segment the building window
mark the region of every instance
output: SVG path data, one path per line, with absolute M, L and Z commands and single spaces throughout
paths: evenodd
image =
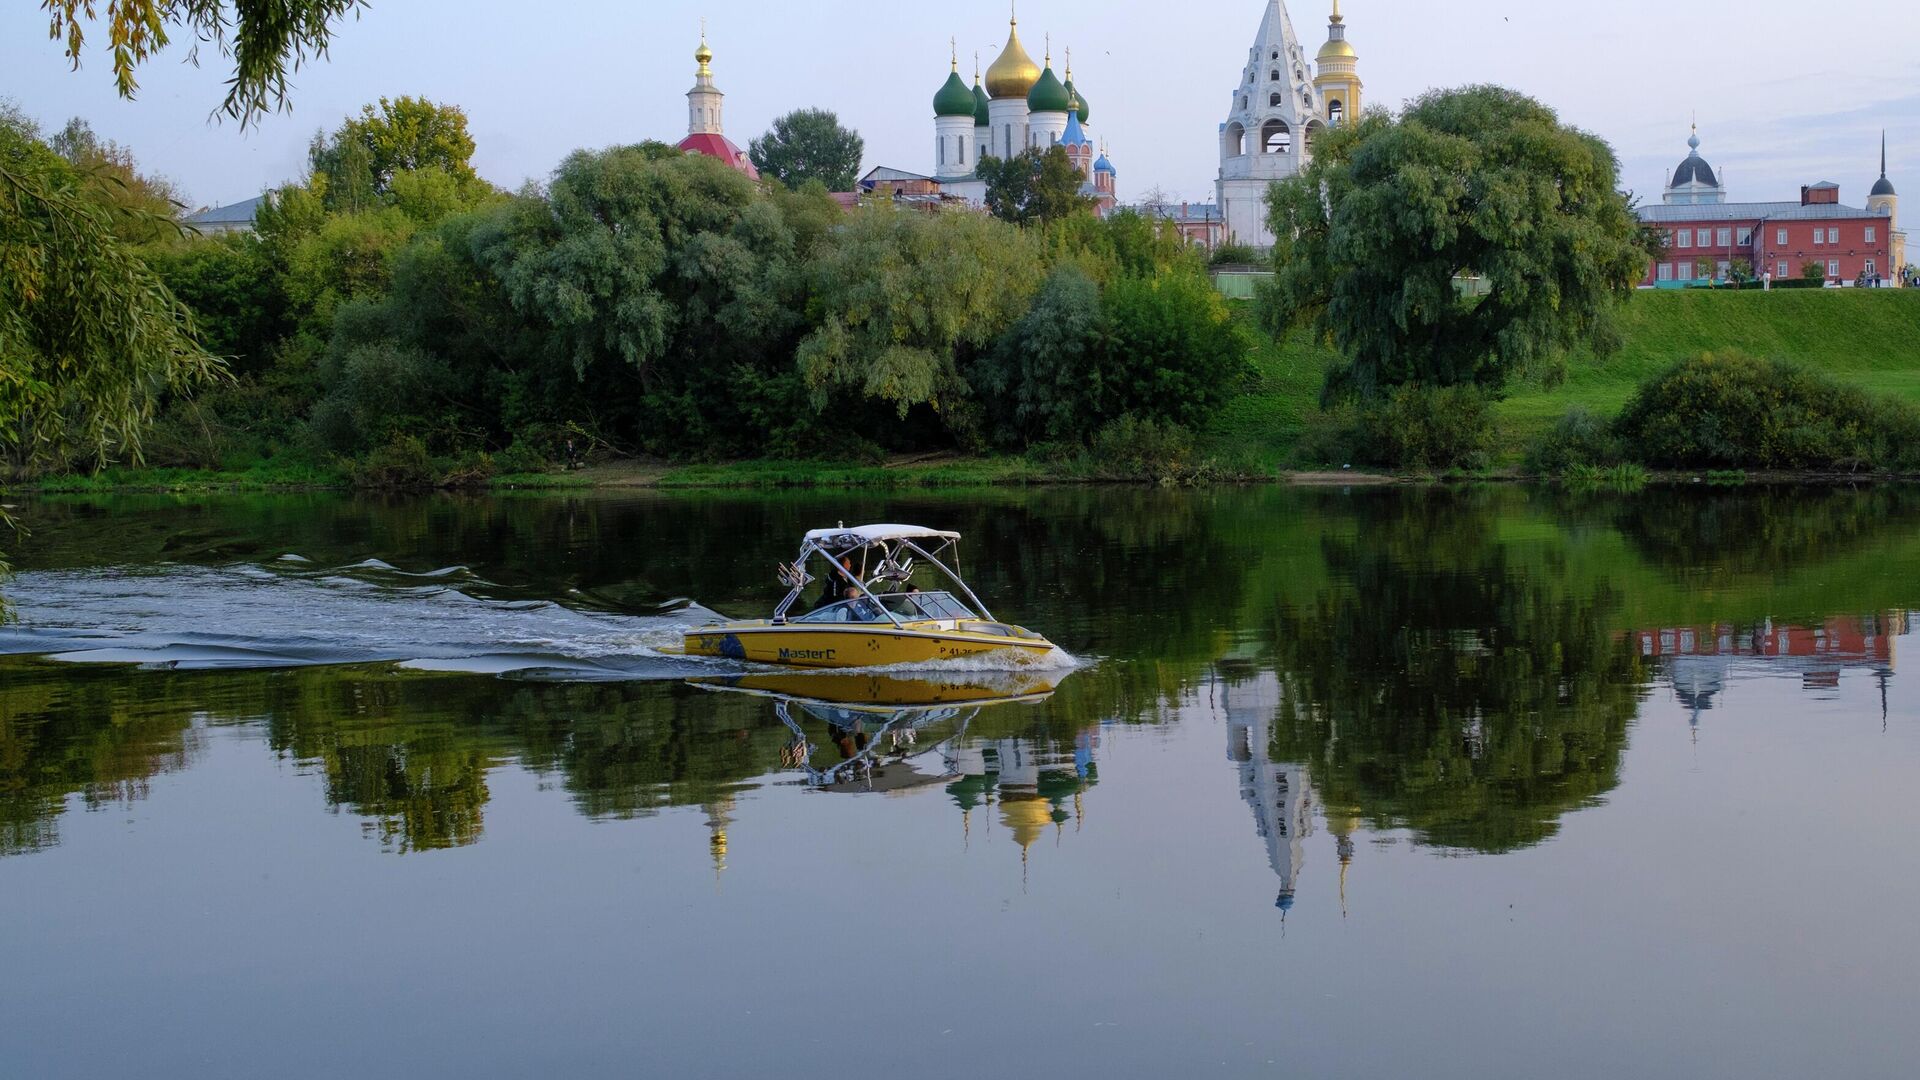
M 1275 92 L 1270 95 L 1270 107 L 1280 107 L 1282 104 L 1282 94 Z
M 958 164 L 962 166 L 966 166 L 966 141 L 964 136 L 957 139 L 958 160 Z
M 1840 265 L 1837 259 L 1828 261 L 1828 276 L 1836 278 L 1840 275 Z
M 1788 231 L 1783 228 L 1777 230 L 1777 244 L 1783 246 L 1788 243 Z
M 1343 104 L 1338 100 L 1333 100 L 1328 105 L 1328 110 L 1331 126 L 1336 127 L 1340 126 L 1344 113 Z
M 1866 274 L 1873 275 L 1876 271 L 1875 260 L 1869 259 L 1864 262 L 1864 270 Z
M 1720 228 L 1718 231 L 1718 244 L 1723 247 L 1731 245 L 1731 228 Z
M 1673 280 L 1673 269 L 1672 265 L 1663 263 L 1658 266 L 1658 280 L 1664 282 Z
M 1789 263 L 1782 261 L 1777 264 L 1777 272 L 1776 276 L 1781 279 L 1786 279 L 1790 276 Z
M 1675 264 L 1676 268 L 1676 279 L 1683 282 L 1691 280 L 1692 276 L 1692 264 L 1683 262 Z
M 1869 226 L 1865 228 L 1864 239 L 1866 243 L 1871 244 L 1876 242 L 1876 231 L 1875 227 Z
M 938 141 L 937 160 L 937 164 L 944 165 L 945 161 L 946 137 L 941 137 Z
M 1824 231 L 1818 227 L 1813 230 L 1813 243 L 1820 246 L 1824 240 Z
M 1727 260 L 1722 260 L 1718 262 L 1717 271 L 1717 279 L 1724 280 L 1728 278 L 1730 269 L 1730 262 Z
M 1745 247 L 1750 245 L 1752 237 L 1752 230 L 1749 228 L 1742 228 L 1738 230 L 1737 246 Z
M 1281 78 L 1280 72 L 1276 69 L 1275 69 L 1270 72 L 1270 82 L 1278 82 Z
M 1839 244 L 1838 236 L 1839 230 L 1837 227 L 1827 229 L 1827 242 L 1830 244 Z
M 1693 235 L 1692 230 L 1688 229 L 1678 230 L 1676 246 L 1680 248 L 1688 248 L 1692 247 Z

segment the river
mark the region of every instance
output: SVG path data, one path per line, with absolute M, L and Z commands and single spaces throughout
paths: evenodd
M 341 495 L 73 496 L 24 501 L 0 655 L 0 1074 L 11 1076 L 651 1075 L 1590 1077 L 1910 1076 L 1920 1053 L 1920 847 L 1920 689 L 1900 664 L 1920 650 L 1920 489 L 1685 488 L 1611 497 L 1507 486 L 1458 489 L 991 490 L 947 493 L 597 494 L 381 499 Z M 762 616 L 783 593 L 773 572 L 808 528 L 877 519 L 960 530 L 966 574 L 999 615 L 1043 631 L 1074 658 L 1060 669 L 867 676 L 802 684 L 658 651 L 709 615 Z

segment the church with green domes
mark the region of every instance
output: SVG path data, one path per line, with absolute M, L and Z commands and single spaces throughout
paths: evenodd
M 1094 200 L 1097 212 L 1104 214 L 1115 206 L 1116 169 L 1092 135 L 1090 106 L 1073 79 L 1070 53 L 1062 76 L 1054 73 L 1050 48 L 1043 53 L 1043 63 L 1036 64 L 1019 39 L 1017 19 L 1010 19 L 1008 41 L 982 77 L 976 65 L 973 87 L 968 87 L 960 75 L 957 54 L 951 57 L 949 75 L 932 99 L 936 139 L 933 176 L 943 196 L 983 206 L 986 184 L 978 178 L 977 167 L 981 157 L 1010 157 L 1030 148 L 1062 147 L 1086 178 L 1081 191 Z

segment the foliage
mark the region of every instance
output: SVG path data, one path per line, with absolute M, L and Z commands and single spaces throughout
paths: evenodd
M 1363 455 L 1372 464 L 1414 469 L 1445 468 L 1482 469 L 1488 465 L 1493 439 L 1493 422 L 1490 399 L 1485 391 L 1473 386 L 1430 387 L 1405 384 L 1362 407 Z
M 1645 272 L 1646 254 L 1639 225 L 1619 187 L 1617 161 L 1605 142 L 1561 124 L 1550 109 L 1517 93 L 1492 86 L 1427 93 L 1396 118 L 1377 112 L 1320 136 L 1312 162 L 1300 175 L 1275 185 L 1269 194 L 1276 276 L 1264 299 L 1272 326 L 1310 325 L 1330 338 L 1350 362 L 1330 378 L 1329 391 L 1370 396 L 1380 388 L 1415 382 L 1437 387 L 1472 385 L 1495 390 L 1537 361 L 1575 345 L 1590 344 L 1603 351 L 1613 343 L 1613 308 Z M 1464 274 L 1485 279 L 1490 292 L 1471 301 L 1457 297 L 1455 281 Z
M 1920 469 L 1920 410 L 1906 403 L 1872 396 L 1822 373 L 1789 362 L 1761 360 L 1738 352 L 1707 352 L 1679 364 L 1641 386 L 1616 423 L 1616 436 L 1640 461 L 1657 466 L 1691 468 L 1830 469 Z
M 1572 491 L 1609 491 L 1625 493 L 1637 492 L 1647 486 L 1651 479 L 1646 469 L 1637 463 L 1624 462 L 1610 466 L 1577 463 L 1568 467 L 1563 474 L 1564 483 Z
M 1097 479 L 1140 480 L 1173 483 L 1200 478 L 1201 463 L 1196 462 L 1193 435 L 1186 427 L 1129 413 L 1101 427 L 1091 440 L 1088 456 L 1092 475 Z
M 18 468 L 39 468 L 86 456 L 101 462 L 122 451 L 137 455 L 143 426 L 164 394 L 204 383 L 221 375 L 221 364 L 199 344 L 191 315 L 119 234 L 129 212 L 101 202 L 91 180 L 39 141 L 10 126 L 0 125 L 0 454 Z
M 968 372 L 968 379 L 986 402 L 995 440 L 1007 445 L 1024 445 L 1044 441 L 1080 442 L 1103 422 L 1102 399 L 1106 397 L 1103 364 L 1108 355 L 1109 330 L 1098 285 L 1077 266 L 1069 262 L 1053 269 L 1030 307 Z
M 1110 333 L 1104 376 L 1107 392 L 1102 411 L 1108 416 L 1132 415 L 1192 428 L 1204 425 L 1224 402 L 1250 375 L 1251 333 L 1229 314 L 1226 303 L 1199 270 L 1169 272 L 1152 278 L 1130 277 L 1110 285 L 1104 298 Z
M 84 119 L 75 117 L 59 132 L 47 139 L 48 146 L 94 182 L 98 199 L 122 211 L 118 230 L 122 240 L 137 244 L 179 239 L 181 232 L 176 219 L 186 200 L 174 184 L 164 178 L 142 174 L 130 150 L 111 140 L 101 140 Z
M 329 209 L 364 210 L 389 194 L 398 175 L 435 169 L 457 188 L 484 187 L 470 164 L 476 146 L 467 130 L 467 118 L 460 108 L 406 95 L 363 106 L 359 116 L 347 118 L 331 136 L 316 135 L 308 155 L 314 175 L 323 179 L 322 191 Z M 451 200 L 457 203 L 471 201 L 455 194 Z
M 1149 217 L 1130 209 L 1121 209 L 1103 218 L 1087 214 L 1076 214 L 1053 224 L 1046 232 L 1049 259 L 1056 264 L 1070 261 L 1102 283 L 1119 276 L 1146 277 L 1178 267 L 1198 268 L 1199 255 L 1182 240 L 1171 222 Z
M 200 0 L 106 0 L 105 17 L 117 93 L 131 100 L 138 90 L 135 69 L 170 43 L 172 30 L 182 31 L 194 42 L 187 59 L 197 65 L 200 46 L 211 45 L 222 58 L 234 61 L 227 94 L 218 110 L 246 125 L 270 109 L 288 107 L 288 76 L 310 58 L 325 56 L 336 21 L 364 6 L 363 0 Z M 49 37 L 63 42 L 64 51 L 77 71 L 89 26 L 97 20 L 97 0 L 42 0 L 50 16 Z
M 235 374 L 254 374 L 264 370 L 271 360 L 274 347 L 291 330 L 289 301 L 282 276 L 274 272 L 261 239 L 249 233 L 228 233 L 145 253 L 146 263 L 174 295 L 192 311 L 205 346 L 213 353 L 227 358 Z
M 1056 145 L 1046 148 L 1029 148 L 1010 158 L 982 157 L 976 165 L 976 174 L 986 184 L 985 204 L 994 217 L 1019 225 L 1054 223 L 1086 211 L 1092 207 L 1094 199 L 1080 193 L 1086 178 L 1061 146 Z
M 1825 263 L 1815 260 L 1810 260 L 1803 263 L 1801 270 L 1801 277 L 1806 282 L 1824 285 L 1827 279 L 1827 268 Z
M 775 119 L 767 133 L 749 142 L 749 158 L 762 175 L 795 190 L 816 180 L 832 193 L 853 191 L 864 153 L 864 139 L 857 133 L 841 125 L 836 114 L 825 109 L 801 109 Z
M 1259 262 L 1258 251 L 1250 245 L 1236 242 L 1223 242 L 1213 248 L 1208 257 L 1209 264 L 1216 267 L 1234 265 L 1253 265 Z
M 1562 415 L 1528 450 L 1526 460 L 1528 470 L 1539 475 L 1560 475 L 1577 466 L 1598 466 L 1618 462 L 1622 456 L 1622 450 L 1614 437 L 1609 423 L 1584 407 L 1576 406 Z
M 1025 311 L 1037 285 L 1037 240 L 994 219 L 963 213 L 927 215 L 872 205 L 857 212 L 804 272 L 810 308 L 819 323 L 799 344 L 795 361 L 817 409 L 843 395 L 891 406 L 903 420 L 914 406 L 928 406 L 948 433 L 970 438 L 977 428 L 970 391 L 961 373 L 964 364 L 989 346 Z

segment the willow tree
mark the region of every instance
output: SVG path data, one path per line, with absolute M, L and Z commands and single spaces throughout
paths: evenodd
M 130 211 L 101 196 L 96 178 L 64 161 L 30 132 L 0 123 L 0 462 L 24 472 L 87 457 L 101 463 L 122 452 L 138 456 L 142 431 L 162 396 L 220 375 L 222 364 L 200 346 L 190 315 L 122 238 Z M 151 224 L 134 218 L 134 228 Z
M 171 44 L 173 33 L 182 33 L 192 44 L 186 58 L 197 65 L 201 47 L 210 47 L 232 64 L 227 95 L 217 110 L 245 125 L 271 109 L 287 107 L 290 74 L 308 60 L 325 55 L 336 22 L 364 6 L 365 0 L 105 0 L 41 0 L 50 20 L 49 36 L 60 43 L 76 70 L 89 33 L 105 32 L 118 94 L 131 100 L 138 91 L 136 68 Z
M 1620 191 L 1616 155 L 1600 138 L 1562 124 L 1551 109 L 1510 89 L 1482 86 L 1427 93 L 1395 117 L 1377 113 L 1318 137 L 1312 162 L 1299 174 L 1270 188 L 1268 199 L 1276 276 L 1265 297 L 1272 328 L 1309 325 L 1347 356 L 1347 366 L 1330 376 L 1329 390 L 1371 397 L 1378 388 L 1408 384 L 1499 388 L 1530 365 L 1581 343 L 1605 352 L 1619 343 L 1611 314 L 1644 272 L 1648 254 L 1629 198 Z M 1481 289 L 1460 287 L 1475 278 Z

